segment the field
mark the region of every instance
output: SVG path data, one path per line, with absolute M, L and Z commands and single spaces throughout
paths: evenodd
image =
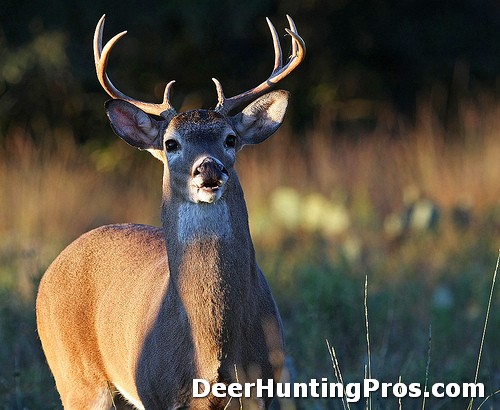
M 370 369 L 372 377 L 388 382 L 443 382 L 473 382 L 500 237 L 500 106 L 480 112 L 470 106 L 462 107 L 461 122 L 454 130 L 444 129 L 424 104 L 413 127 L 400 125 L 394 134 L 396 118 L 379 119 L 377 127 L 366 135 L 345 136 L 331 128 L 331 117 L 327 114 L 302 136 L 285 127 L 262 146 L 247 148 L 240 154 L 239 172 L 246 196 L 257 257 L 273 289 L 285 326 L 289 375 L 294 382 L 324 377 L 336 381 L 326 340 L 334 347 L 345 382 L 361 382 L 368 365 L 367 334 L 370 340 Z M 34 309 L 37 284 L 49 263 L 68 243 L 87 230 L 103 224 L 121 222 L 159 224 L 162 165 L 146 153 L 137 152 L 117 139 L 106 146 L 93 142 L 78 145 L 70 129 L 48 129 L 39 143 L 32 142 L 22 129 L 10 129 L 0 154 L 0 409 L 46 409 L 61 408 L 37 338 Z M 500 300 L 497 288 L 493 298 L 478 378 L 485 386 L 487 396 L 500 389 Z M 468 399 L 404 399 L 372 397 L 373 409 L 467 409 Z M 303 399 L 281 403 L 284 409 L 344 409 L 342 400 Z M 500 408 L 500 394 L 483 403 L 482 409 Z M 349 405 L 351 409 L 366 408 L 364 400 Z M 471 408 L 478 409 L 483 399 L 476 399 Z M 369 334 L 366 330 L 365 308 L 368 316 Z M 364 302 L 365 278 L 367 282 L 367 298 Z

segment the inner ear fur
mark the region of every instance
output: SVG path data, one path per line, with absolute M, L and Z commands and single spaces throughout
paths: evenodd
M 162 150 L 162 140 L 161 136 L 162 122 L 156 120 L 140 109 L 126 101 L 118 99 L 114 99 L 106 101 L 105 107 L 112 129 L 117 135 L 130 145 L 142 150 Z
M 289 92 L 282 90 L 278 90 L 267 93 L 251 103 L 232 118 L 233 124 L 240 136 L 242 141 L 242 145 L 257 144 L 264 141 L 276 131 L 282 123 L 287 109 L 289 97 Z

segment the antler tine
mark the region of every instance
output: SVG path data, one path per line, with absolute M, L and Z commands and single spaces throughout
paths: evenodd
M 273 41 L 273 45 L 275 53 L 275 62 L 273 70 L 271 75 L 273 74 L 282 67 L 282 52 L 281 45 L 279 39 L 278 34 L 274 26 L 270 20 L 270 19 L 266 17 L 266 20 L 270 30 L 272 37 Z
M 297 33 L 297 29 L 295 24 L 292 18 L 287 14 L 286 16 L 290 26 L 290 30 L 286 29 L 285 29 L 290 35 L 290 31 L 296 33 Z M 292 41 L 292 55 L 296 55 L 297 51 L 297 41 Z
M 298 33 L 296 26 L 291 17 L 287 15 L 287 17 L 290 27 L 285 29 L 292 39 L 292 48 L 291 55 L 288 60 L 287 64 L 283 67 L 281 45 L 274 25 L 266 17 L 271 33 L 275 54 L 274 68 L 269 78 L 256 87 L 250 90 L 229 98 L 225 98 L 220 82 L 214 78 L 218 96 L 218 103 L 215 110 L 225 115 L 238 106 L 251 101 L 255 99 L 269 90 L 276 84 L 289 74 L 301 63 L 305 56 L 306 50 L 305 43 Z
M 96 27 L 93 44 L 94 46 L 94 56 L 97 75 L 100 83 L 104 89 L 112 98 L 125 100 L 148 113 L 161 116 L 166 119 L 172 119 L 177 113 L 170 103 L 170 91 L 172 86 L 175 81 L 171 81 L 166 85 L 163 98 L 163 102 L 159 104 L 143 102 L 129 97 L 116 88 L 106 74 L 106 70 L 110 51 L 117 41 L 128 32 L 124 31 L 116 35 L 110 40 L 106 44 L 103 49 L 102 42 L 104 28 L 105 16 L 103 14 Z

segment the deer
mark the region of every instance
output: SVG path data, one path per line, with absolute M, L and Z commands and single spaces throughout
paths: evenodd
M 247 207 L 235 167 L 236 155 L 244 146 L 261 143 L 273 134 L 283 122 L 289 98 L 288 91 L 270 89 L 294 70 L 305 58 L 305 45 L 292 19 L 287 16 L 290 27 L 285 29 L 291 39 L 291 54 L 285 65 L 277 30 L 267 18 L 275 54 L 274 67 L 270 76 L 258 86 L 232 97 L 225 96 L 220 82 L 214 78 L 218 102 L 214 109 L 196 109 L 178 113 L 169 101 L 173 80 L 166 85 L 162 103 L 143 102 L 127 96 L 115 87 L 106 74 L 110 51 L 126 31 L 117 34 L 103 46 L 104 14 L 96 26 L 93 44 L 97 77 L 103 88 L 112 98 L 104 104 L 112 130 L 130 146 L 147 151 L 163 163 L 161 227 L 133 224 L 106 225 L 87 232 L 68 245 L 50 265 L 40 281 L 36 303 L 37 327 L 43 350 L 65 409 L 110 409 L 119 406 L 138 409 L 267 409 L 273 398 L 265 394 L 233 399 L 211 393 L 203 397 L 193 395 L 193 379 L 203 379 L 212 384 L 250 383 L 260 379 L 278 382 L 284 365 L 284 341 L 281 318 L 269 286 L 257 262 L 249 228 Z

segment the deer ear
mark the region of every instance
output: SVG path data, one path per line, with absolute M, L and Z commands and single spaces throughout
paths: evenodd
M 289 93 L 283 90 L 276 90 L 262 96 L 247 106 L 239 113 L 233 117 L 233 125 L 241 137 L 242 141 L 242 145 L 257 144 L 264 141 L 276 131 L 282 123 L 288 103 Z
M 162 150 L 162 139 L 160 135 L 161 123 L 151 117 L 143 111 L 126 101 L 118 99 L 108 100 L 105 104 L 105 108 L 112 128 L 115 133 L 126 142 L 131 145 L 142 150 Z

